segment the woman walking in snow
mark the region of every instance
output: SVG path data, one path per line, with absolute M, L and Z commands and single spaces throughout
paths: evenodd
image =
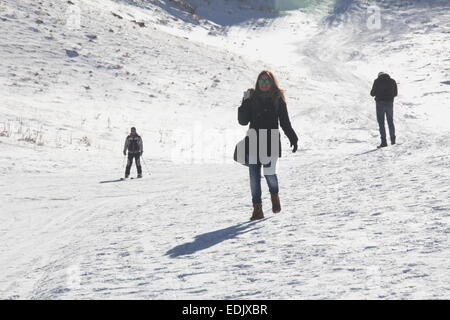
M 245 92 L 242 103 L 238 110 L 238 120 L 241 125 L 246 125 L 250 123 L 249 130 L 255 132 L 256 139 L 249 139 L 249 150 L 256 150 L 257 154 L 254 163 L 250 162 L 249 166 L 250 182 L 253 206 L 253 213 L 250 220 L 262 219 L 264 216 L 262 208 L 261 189 L 261 167 L 263 167 L 264 175 L 268 185 L 271 196 L 272 206 L 272 210 L 275 214 L 281 211 L 278 181 L 276 173 L 276 163 L 281 154 L 281 150 L 280 135 L 278 129 L 280 125 L 290 142 L 293 152 L 297 152 L 297 146 L 298 138 L 291 125 L 287 109 L 285 96 L 276 79 L 272 72 L 264 70 L 258 76 L 255 88 L 249 89 Z M 255 149 L 252 148 L 252 143 L 256 143 Z

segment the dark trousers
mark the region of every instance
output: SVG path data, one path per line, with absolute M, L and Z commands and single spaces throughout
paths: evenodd
M 130 173 L 131 167 L 133 163 L 133 159 L 135 159 L 136 167 L 137 167 L 137 171 L 139 175 L 142 174 L 142 168 L 140 162 L 140 152 L 138 153 L 128 153 L 128 159 L 125 174 L 127 177 Z
M 388 125 L 390 137 L 391 139 L 395 139 L 395 129 L 393 117 L 393 102 L 381 101 L 377 101 L 376 104 L 377 119 L 379 127 L 380 135 L 382 140 L 386 140 L 385 118 L 386 118 Z

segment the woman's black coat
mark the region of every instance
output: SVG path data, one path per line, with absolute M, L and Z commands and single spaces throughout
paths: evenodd
M 246 125 L 250 123 L 249 128 L 251 129 L 267 129 L 268 139 L 267 137 L 268 147 L 268 156 L 271 156 L 271 150 L 270 129 L 279 129 L 279 124 L 292 145 L 297 143 L 298 138 L 291 125 L 286 104 L 280 96 L 277 103 L 274 103 L 272 97 L 258 97 L 255 93 L 250 98 L 243 100 L 241 105 L 238 109 L 238 120 L 241 125 Z M 281 157 L 281 142 L 279 138 L 279 157 Z M 258 145 L 259 147 L 259 130 L 257 130 Z M 258 157 L 258 164 L 259 162 L 259 155 Z

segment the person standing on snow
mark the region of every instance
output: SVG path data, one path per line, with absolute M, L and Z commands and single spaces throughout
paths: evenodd
M 261 166 L 263 167 L 264 175 L 270 191 L 272 204 L 272 210 L 275 214 L 281 211 L 278 181 L 276 173 L 276 164 L 277 160 L 281 155 L 280 135 L 278 129 L 280 124 L 284 132 L 289 139 L 293 152 L 297 151 L 297 146 L 298 138 L 291 125 L 287 109 L 285 96 L 276 79 L 272 72 L 264 70 L 258 76 L 257 81 L 254 89 L 248 89 L 244 94 L 241 106 L 238 109 L 238 122 L 242 125 L 246 125 L 250 123 L 249 127 L 255 131 L 257 139 L 255 149 L 259 149 L 256 163 L 248 164 L 249 168 L 250 182 L 253 206 L 253 213 L 250 220 L 262 219 L 264 216 L 262 208 L 261 189 Z M 267 155 L 270 156 L 270 162 L 262 163 L 261 158 L 260 148 L 265 148 L 264 142 L 260 145 L 259 141 L 267 131 Z M 271 136 L 272 132 L 276 135 L 274 140 Z
M 125 141 L 123 153 L 125 157 L 128 149 L 128 159 L 125 174 L 125 178 L 129 178 L 131 167 L 133 163 L 133 159 L 135 159 L 138 174 L 138 178 L 142 178 L 142 169 L 140 161 L 140 157 L 142 156 L 143 152 L 143 142 L 141 137 L 137 133 L 135 127 L 132 127 L 130 135 L 128 135 Z
M 385 124 L 385 117 L 386 117 L 388 125 L 391 143 L 393 146 L 396 142 L 396 138 L 394 122 L 393 117 L 393 107 L 394 99 L 398 94 L 397 85 L 396 81 L 389 76 L 389 74 L 382 72 L 380 72 L 377 79 L 374 81 L 373 86 L 371 92 L 371 96 L 375 97 L 376 102 L 376 106 L 377 120 L 379 125 L 379 129 L 381 137 L 381 143 L 378 148 L 386 147 L 387 145 L 386 133 Z

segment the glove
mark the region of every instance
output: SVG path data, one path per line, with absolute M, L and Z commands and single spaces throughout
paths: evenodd
M 126 151 L 124 149 L 123 154 L 125 157 L 126 155 Z
M 143 151 L 141 151 L 140 154 L 141 157 L 143 155 Z
M 249 89 L 248 90 L 244 92 L 244 96 L 243 99 L 246 100 L 250 98 L 252 93 L 252 91 L 253 90 Z
M 291 142 L 290 146 L 294 148 L 293 149 L 292 152 L 295 153 L 297 151 L 298 147 L 297 142 L 293 143 Z

